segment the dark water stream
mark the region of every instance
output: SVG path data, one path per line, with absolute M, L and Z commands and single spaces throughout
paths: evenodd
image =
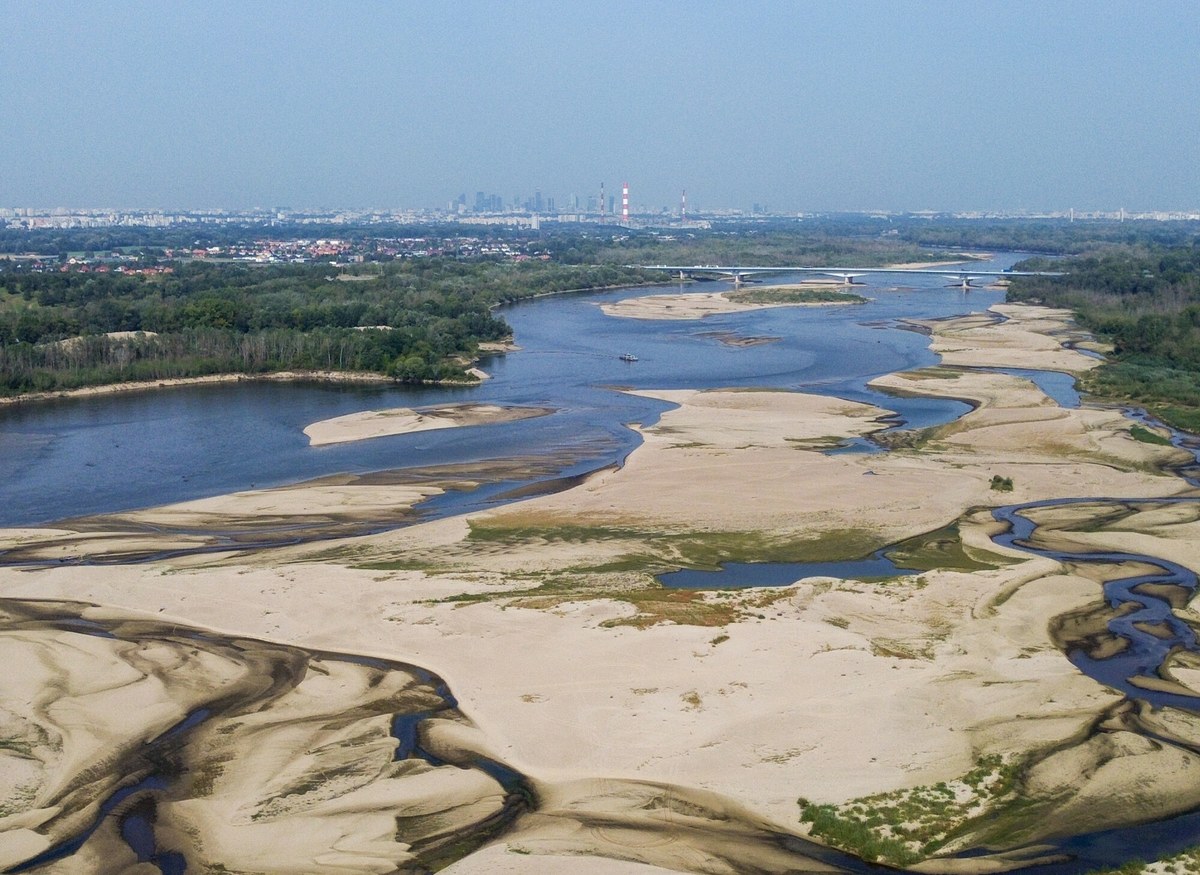
M 205 705 L 195 708 L 176 724 L 134 749 L 121 763 L 108 763 L 128 779 L 101 802 L 88 824 L 75 834 L 4 872 L 24 874 L 75 854 L 111 818 L 116 818 L 117 832 L 139 862 L 154 865 L 165 875 L 182 875 L 187 869 L 187 858 L 178 850 L 160 847 L 155 830 L 159 800 L 170 793 L 185 770 L 182 752 L 195 733 L 210 721 L 233 712 L 243 713 L 269 707 L 274 700 L 297 686 L 313 663 L 345 662 L 368 668 L 379 674 L 399 672 L 412 679 L 412 685 L 432 691 L 436 705 L 393 713 L 390 726 L 397 741 L 394 760 L 419 759 L 437 767 L 448 764 L 424 749 L 419 741 L 423 721 L 457 714 L 458 703 L 442 678 L 419 666 L 383 659 L 282 645 L 241 638 L 232 639 L 198 629 L 136 620 L 132 622 L 87 620 L 78 615 L 89 606 L 70 602 L 34 602 L 4 599 L 4 608 L 10 615 L 9 628 L 27 630 L 49 629 L 128 642 L 141 646 L 186 645 L 245 658 L 247 668 L 269 671 L 272 682 L 248 685 L 245 691 L 224 692 L 219 686 Z M 505 803 L 500 812 L 481 824 L 480 842 L 508 825 L 535 802 L 536 796 L 526 776 L 500 762 L 479 754 L 466 754 L 456 767 L 477 769 L 495 780 L 505 792 Z

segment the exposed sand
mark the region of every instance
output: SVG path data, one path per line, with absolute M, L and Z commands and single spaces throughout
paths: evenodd
M 776 307 L 808 307 L 845 306 L 858 302 L 851 301 L 805 302 L 777 302 L 761 303 L 731 300 L 724 292 L 654 295 L 601 304 L 601 309 L 609 316 L 628 318 L 662 320 L 693 320 L 713 315 Z M 755 291 L 817 290 L 822 289 L 840 290 L 844 287 L 835 284 L 822 283 L 779 286 L 754 286 Z
M 957 260 L 924 262 L 920 261 L 888 264 L 888 269 L 903 270 L 936 269 L 947 267 L 953 267 L 961 265 L 970 265 L 973 261 L 986 260 L 992 257 L 990 253 L 961 253 L 967 257 Z
M 1069 311 L 1050 308 L 1003 304 L 991 307 L 991 314 L 981 314 L 936 324 L 931 349 L 942 357 L 942 364 L 969 367 L 1004 367 L 1055 370 L 1078 374 L 1099 366 L 1100 359 L 1063 347 L 1064 342 L 1088 337 L 1075 327 Z M 998 322 L 993 316 L 1003 317 Z
M 420 431 L 509 422 L 545 415 L 553 411 L 546 408 L 495 405 L 491 404 L 461 403 L 421 409 L 401 408 L 355 413 L 313 423 L 304 429 L 311 445 L 316 446 L 347 442 Z
M 1140 725 L 1163 737 L 1200 738 L 1200 727 L 1168 714 L 1108 713 L 1122 698 L 1079 673 L 1062 654 L 1048 625 L 1054 617 L 1104 608 L 1097 580 L 1052 562 L 1000 549 L 987 538 L 997 527 L 983 507 L 1064 496 L 1170 496 L 1185 491 L 1183 482 L 1158 470 L 1180 451 L 1133 441 L 1127 421 L 1111 410 L 1062 410 L 1028 381 L 999 374 L 940 368 L 875 381 L 896 390 L 969 399 L 977 409 L 914 448 L 877 455 L 824 455 L 819 448 L 877 428 L 882 409 L 794 393 L 672 390 L 645 393 L 675 402 L 620 470 L 602 473 L 570 491 L 382 534 L 210 561 L 184 558 L 134 566 L 0 570 L 4 598 L 69 598 L 97 602 L 109 610 L 301 646 L 379 655 L 432 669 L 443 677 L 491 752 L 539 782 L 539 808 L 492 847 L 453 864 L 453 873 L 635 872 L 637 862 L 689 872 L 728 872 L 727 857 L 771 873 L 794 867 L 762 831 L 799 832 L 797 796 L 828 803 L 960 777 L 984 754 L 1044 752 L 1028 778 L 1036 802 L 1007 839 L 1014 847 L 1066 830 L 1102 829 L 1139 811 L 1157 816 L 1199 804 L 1200 777 L 1175 747 L 1146 743 Z M 0 717 L 27 727 L 29 755 L 0 748 L 0 803 L 18 819 L 0 819 L 0 865 L 11 865 L 37 846 L 63 783 L 102 745 L 133 736 L 121 698 L 103 695 L 119 667 L 109 657 L 58 655 L 63 642 L 24 632 L 3 641 L 12 664 L 70 662 L 69 676 L 51 688 L 37 676 L 0 682 Z M 182 800 L 164 821 L 186 823 L 203 838 L 188 846 L 198 860 L 257 871 L 323 871 L 380 871 L 409 852 L 371 812 L 394 812 L 395 797 L 330 785 L 319 805 L 255 831 L 239 807 Z M 818 577 L 780 588 L 665 602 L 646 571 L 716 551 L 739 559 L 806 541 L 814 549 L 868 549 L 957 522 L 966 553 L 995 565 L 987 570 L 936 570 L 889 585 Z M 1060 311 L 1006 306 L 1003 324 L 971 318 L 934 324 L 935 340 L 960 364 L 1085 370 L 1093 360 L 1058 345 L 1073 329 Z M 1192 516 L 1148 510 L 1122 527 L 1096 530 L 1082 509 L 1060 536 L 1195 560 L 1200 529 Z M 289 741 L 285 760 L 255 755 L 248 736 L 225 749 L 239 797 L 265 803 L 279 794 L 279 769 L 321 745 Z M 274 514 L 280 496 L 249 495 L 140 513 L 139 524 L 204 525 L 207 513 Z M 341 501 L 319 485 L 291 490 L 286 502 L 297 510 Z M 412 487 L 371 486 L 361 501 L 414 501 Z M 0 545 L 33 543 L 53 533 L 6 532 Z M 226 668 L 193 671 L 191 684 L 221 684 Z M 72 741 L 60 751 L 48 740 L 67 722 Z M 1012 494 L 990 489 L 993 474 L 1013 478 Z M 1182 662 L 1173 671 L 1186 684 L 1200 672 Z M 147 702 L 183 701 L 170 685 Z M 264 842 L 289 848 L 286 861 L 263 851 Z M 22 722 L 37 702 L 41 733 Z M 293 712 L 266 712 L 285 732 Z M 444 799 L 486 798 L 483 786 Z M 454 748 L 479 746 L 453 730 Z
M 218 374 L 205 376 L 119 383 L 65 390 L 33 393 L 10 397 L 0 397 L 0 405 L 69 397 L 88 397 L 136 391 L 185 386 L 248 381 L 312 381 L 346 383 L 395 383 L 394 379 L 385 375 L 370 372 L 326 371 L 287 371 L 267 374 Z

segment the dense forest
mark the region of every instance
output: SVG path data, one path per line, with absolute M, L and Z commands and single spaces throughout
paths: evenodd
M 1149 408 L 1174 425 L 1200 433 L 1200 241 L 1195 237 L 1185 245 L 1110 246 L 1087 254 L 1057 260 L 1033 259 L 1021 264 L 1022 268 L 1068 271 L 1064 278 L 1014 278 L 1009 290 L 1010 300 L 1042 302 L 1075 310 L 1082 325 L 1113 344 L 1112 361 L 1088 375 L 1083 386 L 1097 395 L 1130 400 Z
M 1172 222 L 1093 220 L 1070 221 L 1063 219 L 982 219 L 969 221 L 907 220 L 895 224 L 899 239 L 926 246 L 975 249 L 997 249 L 1044 254 L 1067 255 L 1087 253 L 1111 246 L 1188 246 L 1200 233 L 1200 223 L 1179 221 Z
M 537 261 L 519 263 L 432 258 L 405 260 L 364 268 L 358 280 L 335 277 L 328 265 L 180 264 L 174 273 L 149 276 L 74 272 L 0 272 L 0 393 L 9 395 L 132 380 L 150 380 L 231 372 L 256 373 L 317 369 L 379 372 L 407 382 L 467 380 L 466 368 L 481 342 L 507 337 L 509 326 L 490 312 L 493 305 L 543 293 L 646 281 L 647 273 L 615 266 L 566 266 Z
M 750 265 L 848 266 L 878 267 L 893 263 L 950 260 L 960 257 L 958 250 L 914 244 L 892 236 L 881 236 L 878 227 L 865 227 L 862 234 L 848 235 L 840 223 L 793 224 L 786 227 L 737 227 L 726 230 L 672 234 L 635 234 L 610 239 L 573 237 L 549 238 L 545 247 L 556 259 L 569 263 L 645 263 Z
M 362 225 L 330 224 L 277 224 L 231 223 L 189 223 L 164 227 L 120 226 L 89 228 L 48 228 L 28 229 L 0 228 L 0 253 L 33 253 L 60 256 L 76 253 L 131 248 L 141 250 L 182 249 L 229 245 L 257 237 L 273 237 L 279 239 L 326 238 L 362 240 L 371 238 L 445 236 L 464 233 L 461 227 L 445 225 L 368 224 Z

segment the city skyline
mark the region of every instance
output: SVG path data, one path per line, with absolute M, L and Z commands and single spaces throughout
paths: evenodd
M 483 189 L 508 201 L 542 191 L 546 197 L 596 196 L 602 180 L 612 195 L 628 179 L 638 210 L 674 209 L 684 188 L 697 209 L 751 209 L 756 202 L 777 211 L 1192 210 L 1199 204 L 1200 110 L 1187 98 L 1200 76 L 1200 61 L 1187 42 L 1194 19 L 1191 4 L 1165 1 L 1152 9 L 1119 0 L 1096 3 L 863 4 L 799 3 L 611 4 L 557 16 L 549 3 L 458 3 L 449 8 L 364 2 L 334 9 L 310 2 L 127 4 L 112 9 L 54 0 L 5 6 L 8 32 L 0 72 L 13 86 L 0 95 L 0 204 L 232 209 L 262 206 L 434 209 Z

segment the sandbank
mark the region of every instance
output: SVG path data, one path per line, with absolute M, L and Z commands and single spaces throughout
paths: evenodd
M 993 256 L 989 253 L 961 253 L 964 257 L 956 260 L 936 261 L 919 261 L 887 264 L 888 269 L 903 270 L 936 269 L 968 264 L 974 261 L 987 260 Z
M 723 292 L 699 292 L 668 295 L 654 295 L 601 304 L 601 310 L 611 317 L 662 320 L 693 320 L 715 315 L 778 307 L 816 307 L 852 305 L 859 302 L 840 300 L 809 302 L 756 302 L 732 300 Z M 753 290 L 762 292 L 827 289 L 840 291 L 845 287 L 829 283 L 810 284 L 805 283 L 776 286 L 756 286 Z
M 1079 374 L 1099 366 L 1102 360 L 1064 346 L 1069 343 L 1090 338 L 1076 326 L 1069 311 L 1044 307 L 1031 307 L 1015 304 L 994 305 L 987 314 L 979 314 L 933 323 L 920 323 L 933 328 L 931 349 L 940 355 L 943 364 L 970 367 L 999 367 L 1053 370 Z
M 461 403 L 422 408 L 398 408 L 359 412 L 317 422 L 303 429 L 313 447 L 421 431 L 509 422 L 546 415 L 552 411 L 547 408 L 471 403 Z
M 782 860 L 764 834 L 802 835 L 797 797 L 834 804 L 868 795 L 955 780 L 986 755 L 1041 758 L 1028 771 L 1031 807 L 1009 817 L 1011 847 L 1114 825 L 1134 811 L 1160 817 L 1195 804 L 1200 781 L 1173 746 L 1143 744 L 1145 725 L 1161 738 L 1200 736 L 1187 720 L 1121 709 L 1121 696 L 1082 675 L 1063 654 L 1051 627 L 1056 618 L 1106 607 L 1097 579 L 1058 563 L 994 545 L 990 506 L 1066 496 L 1175 496 L 1188 487 L 1161 469 L 1181 451 L 1138 442 L 1115 410 L 1062 409 L 1026 379 L 960 367 L 977 365 L 1085 370 L 1091 360 L 1060 345 L 1075 330 L 1063 311 L 1006 306 L 993 317 L 931 324 L 934 340 L 950 352 L 945 366 L 876 380 L 885 389 L 967 399 L 975 408 L 959 421 L 884 455 L 826 455 L 823 449 L 881 427 L 882 408 L 788 391 L 646 391 L 673 404 L 620 469 L 598 474 L 574 489 L 474 514 L 362 537 L 196 561 L 167 560 L 132 566 L 0 570 L 0 594 L 6 599 L 76 599 L 104 605 L 107 616 L 145 617 L 300 647 L 371 655 L 415 664 L 443 676 L 476 736 L 454 727 L 446 749 L 484 748 L 535 781 L 540 805 L 486 848 L 445 871 L 558 872 L 591 854 L 578 871 L 617 875 L 643 863 L 680 871 L 727 871 L 730 858 L 773 871 L 822 866 Z M 319 710 L 305 695 L 304 710 L 265 712 L 291 740 L 278 759 L 262 755 L 245 728 L 231 728 L 217 785 L 234 805 L 184 798 L 159 809 L 160 823 L 202 837 L 186 844 L 198 863 L 281 873 L 310 860 L 312 871 L 379 871 L 409 852 L 396 831 L 392 772 L 362 777 L 353 788 L 319 780 L 292 799 L 279 770 L 356 749 L 350 734 L 311 733 Z M 4 803 L 25 812 L 1 834 L 0 862 L 17 861 L 54 821 L 50 808 L 91 751 L 131 735 L 109 690 L 125 656 L 69 656 L 65 639 L 5 632 L 11 660 L 71 666 L 54 689 L 34 680 L 0 684 L 0 717 L 23 728 L 30 755 L 3 749 Z M 697 594 L 664 592 L 651 573 L 685 564 L 871 549 L 952 525 L 973 567 L 942 567 L 885 583 L 810 576 L 783 587 Z M 1196 556 L 1196 519 L 1149 509 L 1121 527 L 1095 527 L 1081 509 L 1057 534 L 1098 546 L 1123 543 L 1155 555 Z M 215 663 L 180 676 L 160 674 L 148 702 L 186 708 L 186 689 L 221 686 L 230 669 Z M 326 794 L 263 830 L 241 805 L 278 798 L 307 804 L 311 793 Z M 458 814 L 489 810 L 482 784 L 444 792 Z M 139 524 L 196 518 L 194 508 L 144 511 Z M 316 485 L 293 489 L 297 509 L 331 501 Z M 234 513 L 272 512 L 250 495 L 224 509 Z M 37 543 L 36 530 L 0 534 L 0 545 Z M 54 747 L 66 721 L 71 725 L 71 759 Z M 350 710 L 361 700 L 349 684 L 337 701 Z M 285 842 L 289 860 L 273 862 L 270 843 Z M 995 475 L 1012 478 L 1011 494 L 992 490 Z M 967 830 L 959 847 L 984 840 Z M 980 869 L 1006 862 L 980 857 Z

